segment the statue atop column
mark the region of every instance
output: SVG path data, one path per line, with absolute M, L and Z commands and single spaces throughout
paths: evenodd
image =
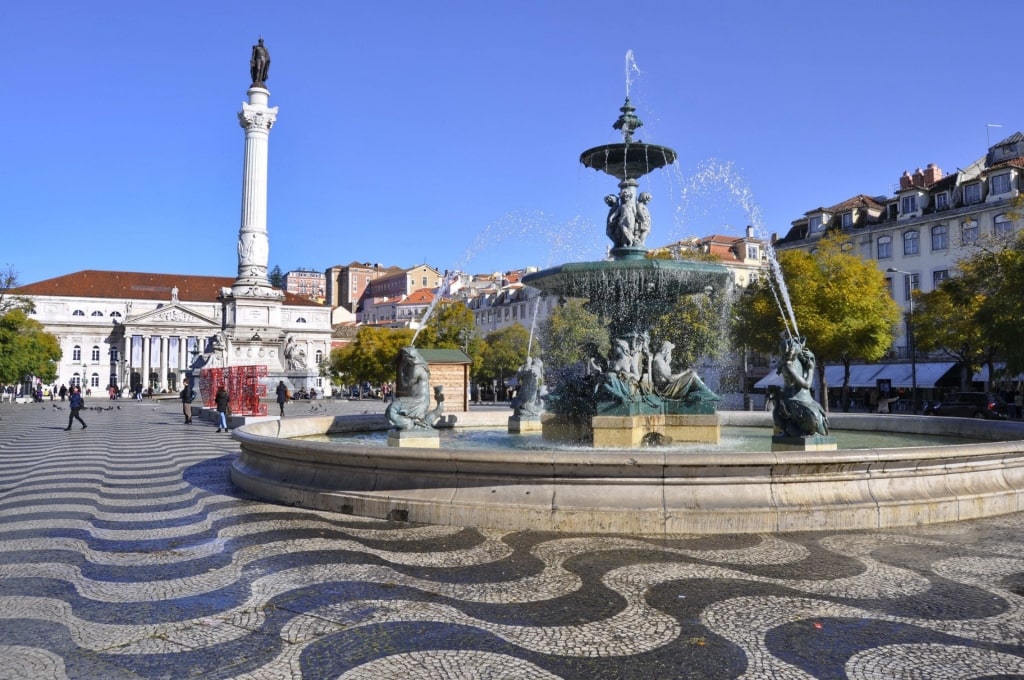
M 257 44 L 253 46 L 250 64 L 250 71 L 252 79 L 251 87 L 265 87 L 265 82 L 268 78 L 271 59 L 268 51 L 264 45 L 263 37 L 260 37 Z

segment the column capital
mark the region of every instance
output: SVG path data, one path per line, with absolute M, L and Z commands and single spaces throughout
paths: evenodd
M 269 107 L 242 103 L 242 110 L 238 114 L 240 126 L 248 131 L 259 131 L 268 132 L 276 120 L 278 107 Z

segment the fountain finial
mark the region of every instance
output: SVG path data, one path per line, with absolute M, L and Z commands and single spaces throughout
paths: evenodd
M 625 144 L 633 142 L 633 132 L 637 129 L 643 126 L 643 122 L 634 114 L 635 108 L 630 103 L 629 97 L 627 95 L 624 105 L 619 109 L 622 113 L 613 125 L 613 128 L 622 132 Z

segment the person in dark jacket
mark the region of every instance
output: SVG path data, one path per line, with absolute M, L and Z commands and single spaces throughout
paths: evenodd
M 280 411 L 280 416 L 284 417 L 284 407 L 288 397 L 288 390 L 283 380 L 278 382 L 279 383 L 276 389 L 276 400 L 279 405 Z
M 230 397 L 226 389 L 226 385 L 221 385 L 216 393 L 215 398 L 216 409 L 218 416 L 218 427 L 217 432 L 228 431 L 227 421 L 226 419 L 230 401 Z
M 70 430 L 74 419 L 77 419 L 81 424 L 83 430 L 87 427 L 86 423 L 82 419 L 80 415 L 80 411 L 84 406 L 84 399 L 81 394 L 79 387 L 74 386 L 71 391 L 69 401 L 70 413 L 67 428 L 66 426 L 65 431 Z
M 180 393 L 180 398 L 182 403 L 183 413 L 185 420 L 185 424 L 192 424 L 192 412 L 191 403 L 194 398 L 193 388 L 186 381 Z

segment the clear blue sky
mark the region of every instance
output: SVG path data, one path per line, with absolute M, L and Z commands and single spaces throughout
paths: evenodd
M 12 265 L 23 284 L 87 268 L 235 276 L 244 136 L 236 117 L 248 87 L 250 46 L 263 34 L 273 60 L 267 87 L 280 114 L 270 136 L 269 206 L 270 266 L 321 269 L 353 260 L 487 272 L 601 257 L 605 251 L 603 195 L 617 191 L 614 179 L 579 165 L 582 150 L 622 139 L 611 127 L 626 94 L 627 51 L 636 57 L 629 92 L 644 125 L 637 137 L 678 150 L 679 162 L 640 181 L 653 194 L 651 246 L 710 233 L 740 233 L 757 212 L 759 231 L 784 233 L 806 211 L 863 193 L 889 196 L 901 173 L 934 162 L 948 173 L 984 155 L 987 146 L 1024 127 L 1015 32 L 1023 13 L 1017 3 L 981 7 L 961 2 L 636 1 L 583 0 L 306 2 L 212 1 L 57 2 L 8 2 L 0 11 L 3 30 L 0 123 L 0 265 Z

